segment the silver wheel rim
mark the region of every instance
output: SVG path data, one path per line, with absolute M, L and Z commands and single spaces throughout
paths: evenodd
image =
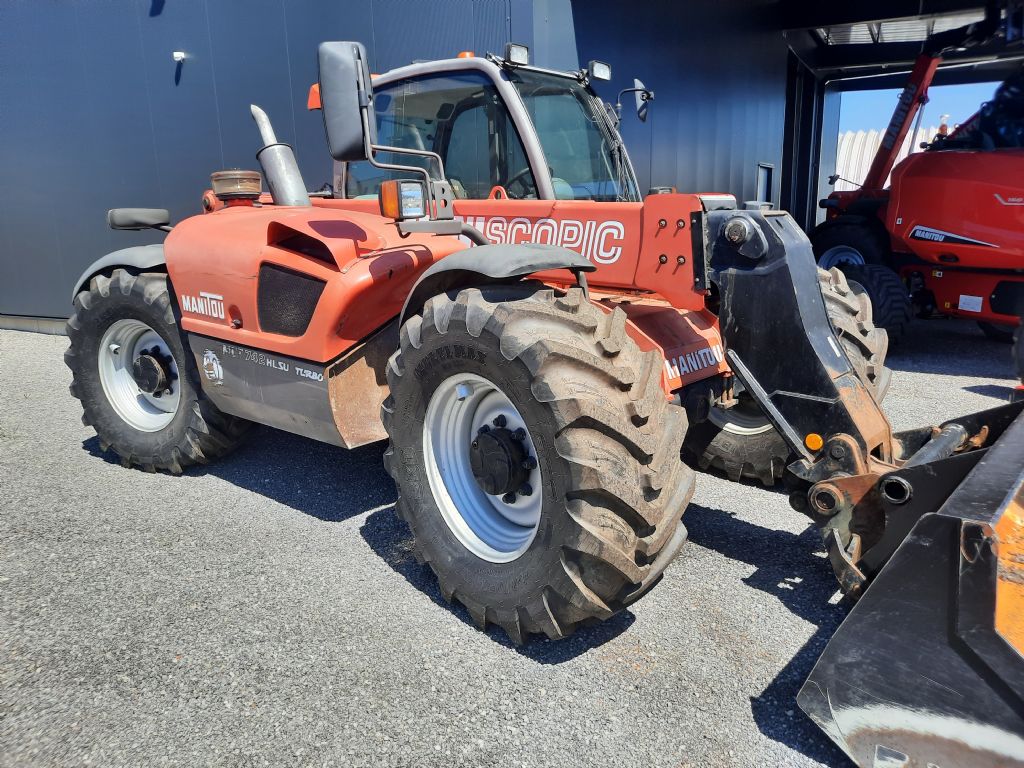
M 738 435 L 749 436 L 763 434 L 773 429 L 771 422 L 750 399 L 736 394 L 740 398 L 738 403 L 731 408 L 725 409 L 718 407 L 712 407 L 709 413 L 709 420 L 723 431 Z
M 528 549 L 538 530 L 543 500 L 540 466 L 531 469 L 528 479 L 533 494 L 518 497 L 514 503 L 506 503 L 501 497 L 484 493 L 474 477 L 470 461 L 470 444 L 483 426 L 490 427 L 499 416 L 504 416 L 509 430 L 521 428 L 525 431 L 524 448 L 531 457 L 538 456 L 527 424 L 509 398 L 492 382 L 475 374 L 461 373 L 444 380 L 438 387 L 428 403 L 423 431 L 423 448 L 429 486 L 445 523 L 461 544 L 477 557 L 493 563 L 505 563 L 516 559 Z
M 180 391 L 177 366 L 169 347 L 159 334 L 143 322 L 132 319 L 123 319 L 117 321 L 108 328 L 101 340 L 98 353 L 99 378 L 106 398 L 118 415 L 128 424 L 139 431 L 156 432 L 166 427 L 174 417 L 180 402 Z M 170 370 L 174 377 L 170 391 L 158 397 L 141 391 L 132 374 L 132 362 L 142 353 L 156 347 L 164 357 L 170 357 Z
M 863 255 L 856 249 L 847 245 L 837 245 L 825 251 L 818 260 L 818 265 L 826 270 L 841 265 L 864 265 L 865 261 Z

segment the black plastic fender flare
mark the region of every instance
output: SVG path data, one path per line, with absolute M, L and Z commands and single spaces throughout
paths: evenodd
M 118 267 L 126 267 L 137 270 L 142 271 L 165 265 L 164 245 L 160 243 L 129 247 L 112 252 L 93 262 L 82 274 L 76 283 L 71 296 L 72 304 L 79 292 L 85 288 L 93 276 Z
M 565 269 L 573 273 L 579 281 L 583 273 L 595 271 L 597 267 L 580 254 L 562 247 L 544 244 L 524 243 L 484 245 L 473 247 L 451 254 L 435 263 L 420 276 L 407 298 L 400 317 L 400 325 L 412 314 L 419 313 L 429 297 L 465 286 L 518 281 L 534 273 L 550 270 Z

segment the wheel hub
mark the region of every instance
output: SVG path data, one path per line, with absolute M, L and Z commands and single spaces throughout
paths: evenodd
M 473 555 L 492 563 L 511 562 L 523 554 L 530 546 L 539 528 L 544 504 L 544 486 L 535 443 L 523 416 L 505 393 L 492 382 L 477 374 L 462 372 L 441 381 L 429 400 L 423 422 L 423 446 L 427 481 L 442 518 L 456 539 Z
M 172 382 L 175 377 L 170 367 L 171 359 L 167 356 L 163 355 L 158 347 L 154 346 L 151 350 L 145 350 L 136 357 L 132 364 L 132 376 L 140 391 L 158 398 L 165 393 L 172 393 Z
M 471 469 L 478 486 L 489 495 L 512 495 L 514 501 L 515 492 L 522 492 L 529 477 L 531 466 L 528 454 L 524 447 L 522 430 L 513 431 L 501 426 L 490 430 L 485 426 L 471 443 L 470 454 Z

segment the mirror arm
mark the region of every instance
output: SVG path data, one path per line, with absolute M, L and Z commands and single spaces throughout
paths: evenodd
M 361 117 L 363 128 L 365 151 L 368 162 L 375 167 L 386 170 L 406 171 L 423 176 L 428 197 L 429 210 L 433 211 L 436 201 L 429 169 L 413 166 L 407 166 L 381 162 L 374 157 L 376 151 L 384 151 L 393 153 L 427 157 L 433 160 L 437 163 L 440 181 L 446 179 L 442 160 L 439 154 L 430 151 L 371 144 L 369 138 L 369 132 L 368 111 L 364 106 L 361 110 Z
M 644 101 L 649 101 L 653 100 L 653 92 L 646 88 L 636 87 L 629 87 L 621 90 L 618 94 L 615 106 L 616 112 L 621 119 L 621 110 L 622 106 L 621 101 L 623 94 L 628 93 L 639 92 L 645 94 Z

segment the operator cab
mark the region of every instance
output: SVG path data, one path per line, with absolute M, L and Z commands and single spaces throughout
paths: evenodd
M 460 58 L 405 67 L 373 79 L 374 104 L 379 142 L 388 146 L 436 153 L 443 161 L 445 174 L 457 199 L 640 201 L 637 183 L 612 113 L 590 86 L 591 77 L 610 77 L 608 66 L 594 61 L 590 68 L 568 74 L 524 65 L 521 46 L 509 46 L 517 55 Z M 376 198 L 382 181 L 409 177 L 407 172 L 382 169 L 367 162 L 336 163 L 335 195 L 347 198 Z M 398 153 L 379 151 L 375 158 L 384 163 L 398 163 Z M 428 158 L 402 155 L 401 162 L 427 167 Z

